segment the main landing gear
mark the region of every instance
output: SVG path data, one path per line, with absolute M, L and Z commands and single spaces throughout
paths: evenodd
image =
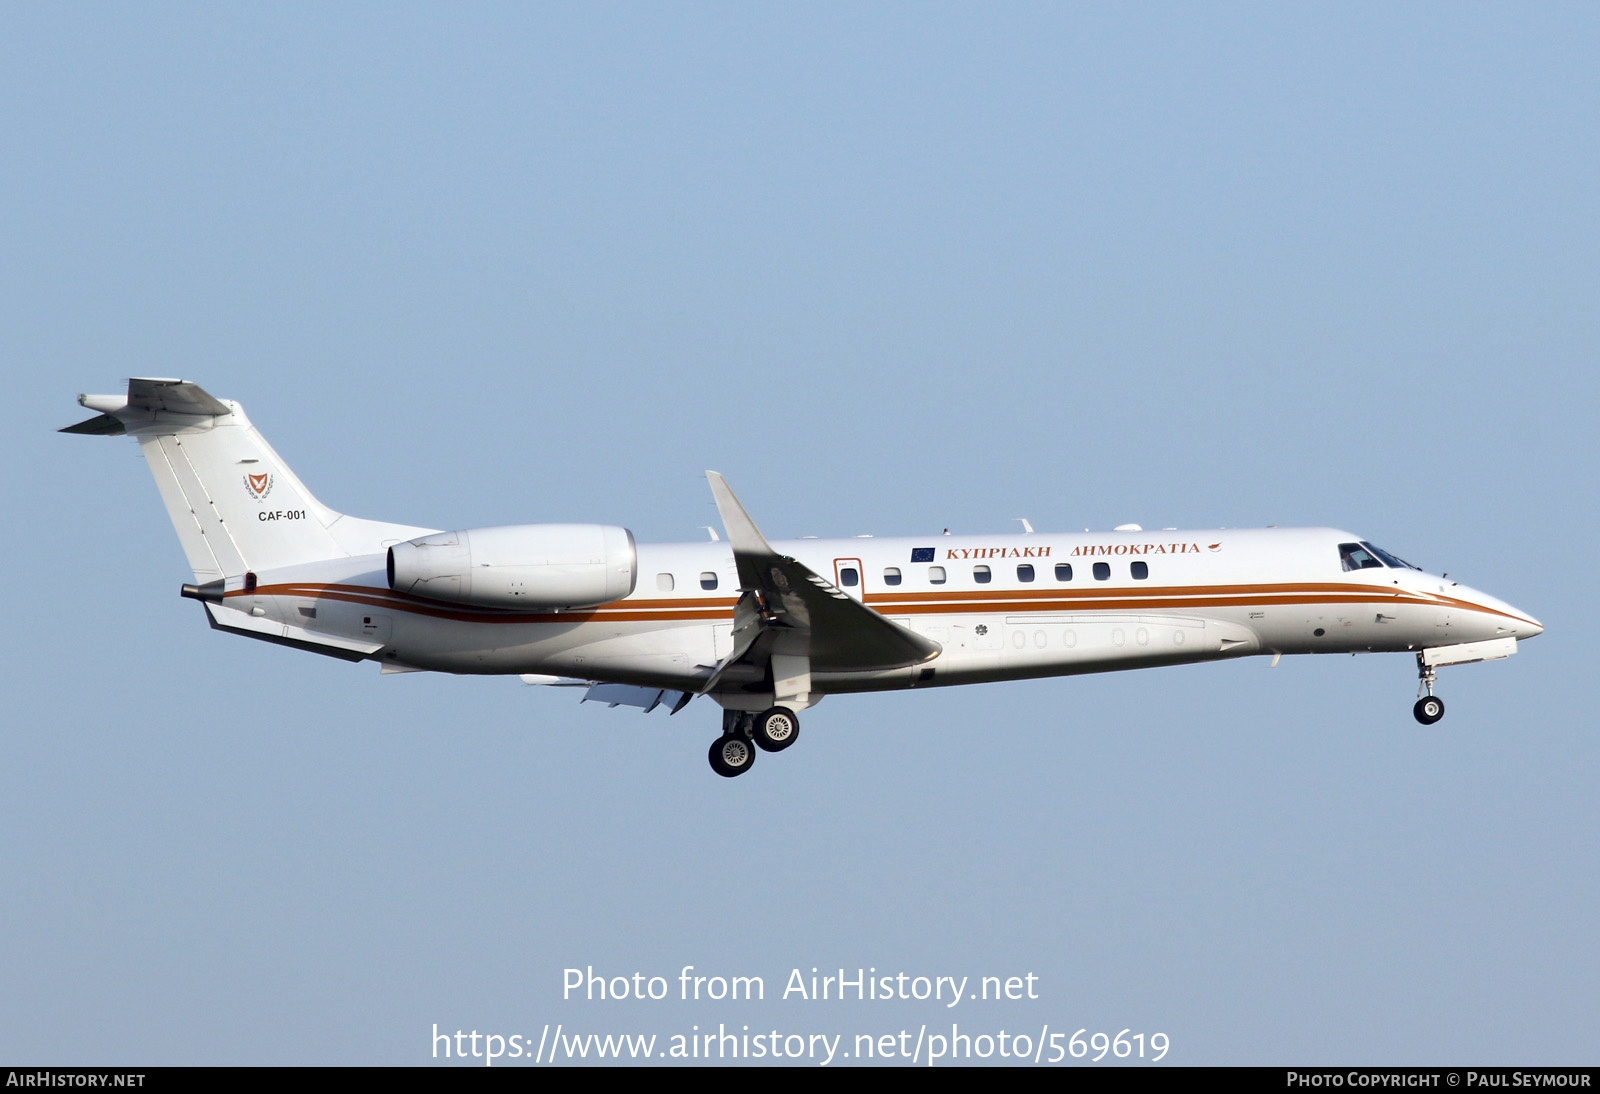
M 1435 667 L 1426 664 L 1421 652 L 1417 656 L 1420 682 L 1418 692 L 1419 697 L 1413 708 L 1413 714 L 1417 721 L 1424 725 L 1433 725 L 1443 717 L 1445 710 L 1444 702 L 1433 694 L 1433 688 L 1436 678 Z
M 736 711 L 724 711 L 723 735 L 712 743 L 708 756 L 711 767 L 719 775 L 730 778 L 744 773 L 753 765 L 757 747 L 766 752 L 781 752 L 797 740 L 799 732 L 799 719 L 794 711 L 786 707 L 775 706 L 759 714 Z
M 712 743 L 708 757 L 712 769 L 719 775 L 730 778 L 742 774 L 752 766 L 755 758 L 755 750 L 749 739 L 737 733 L 724 735 Z

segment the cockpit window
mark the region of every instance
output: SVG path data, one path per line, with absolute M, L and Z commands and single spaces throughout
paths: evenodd
M 1339 545 L 1339 551 L 1342 567 L 1346 572 L 1369 568 L 1383 568 L 1383 563 L 1361 544 L 1357 543 L 1345 543 Z
M 1365 548 L 1392 568 L 1407 568 L 1420 571 L 1421 568 L 1403 560 L 1375 546 L 1369 542 L 1363 541 L 1360 546 Z

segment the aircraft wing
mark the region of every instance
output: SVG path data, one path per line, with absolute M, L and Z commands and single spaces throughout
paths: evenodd
M 735 613 L 734 650 L 724 664 L 769 652 L 807 657 L 811 671 L 864 671 L 902 668 L 926 662 L 940 654 L 942 646 L 882 616 L 791 557 L 779 554 L 767 543 L 720 473 L 706 472 L 734 555 L 743 596 Z

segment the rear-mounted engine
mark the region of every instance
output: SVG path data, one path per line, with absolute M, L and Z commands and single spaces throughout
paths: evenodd
M 618 526 L 546 524 L 496 527 L 439 533 L 392 546 L 388 551 L 387 570 L 390 589 L 434 600 L 478 606 L 530 610 L 587 609 L 626 597 L 635 589 L 637 564 L 635 543 L 631 532 Z

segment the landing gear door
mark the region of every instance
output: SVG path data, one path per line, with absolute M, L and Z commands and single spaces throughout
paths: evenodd
M 863 599 L 864 579 L 864 568 L 859 558 L 837 558 L 833 560 L 834 572 L 834 585 L 858 601 Z

